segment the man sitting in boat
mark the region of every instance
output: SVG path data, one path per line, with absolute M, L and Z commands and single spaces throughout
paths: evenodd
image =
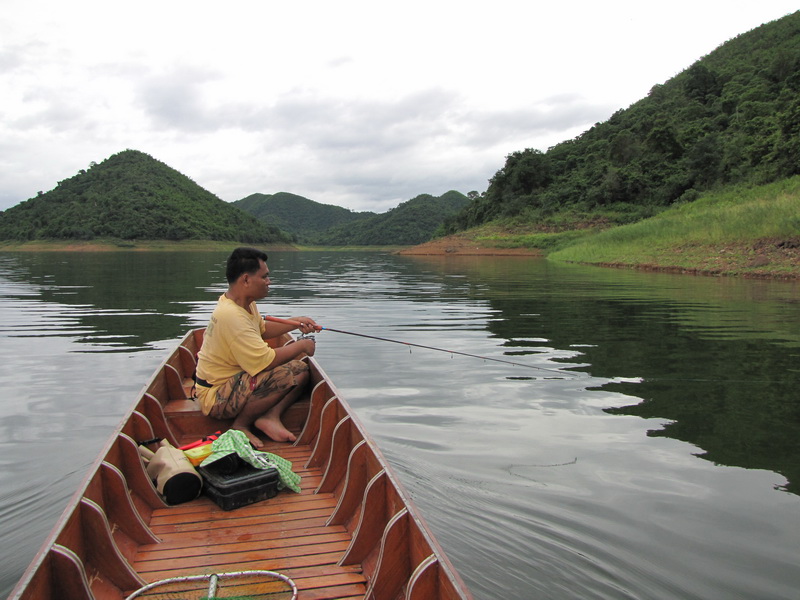
M 254 427 L 275 441 L 295 441 L 295 436 L 282 424 L 281 415 L 301 394 L 309 379 L 308 365 L 297 358 L 304 354 L 314 356 L 315 341 L 305 338 L 274 350 L 266 341 L 298 327 L 292 324 L 266 322 L 259 313 L 255 301 L 267 297 L 270 283 L 267 254 L 254 248 L 236 248 L 227 260 L 226 271 L 228 290 L 221 295 L 205 332 L 204 341 L 198 356 L 196 379 L 197 398 L 204 414 L 220 419 L 234 419 L 232 428 L 243 431 L 256 449 L 264 445 L 250 427 Z M 308 333 L 319 329 L 310 317 L 293 317 L 301 332 Z

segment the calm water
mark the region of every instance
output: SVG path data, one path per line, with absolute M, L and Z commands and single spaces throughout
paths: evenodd
M 797 284 L 638 273 L 552 264 L 542 260 L 510 258 L 401 257 L 367 253 L 274 253 L 269 261 L 274 282 L 267 306 L 277 316 L 308 314 L 330 327 L 525 363 L 526 368 L 327 332 L 319 333 L 317 358 L 395 467 L 437 537 L 478 599 L 797 599 L 800 594 L 800 308 Z M 104 442 L 158 364 L 187 328 L 204 325 L 223 286 L 222 254 L 210 253 L 0 254 L 0 450 L 0 597 L 7 595 L 43 541 Z

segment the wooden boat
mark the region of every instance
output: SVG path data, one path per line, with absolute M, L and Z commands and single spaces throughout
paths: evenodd
M 137 441 L 164 438 L 177 448 L 230 425 L 204 416 L 191 396 L 192 378 L 204 330 L 190 331 L 157 371 L 101 453 L 42 548 L 9 597 L 14 600 L 51 599 L 68 600 L 123 599 L 145 585 L 171 577 L 259 569 L 273 570 L 294 580 L 300 599 L 468 599 L 472 597 L 371 438 L 315 360 L 306 356 L 313 381 L 308 393 L 284 414 L 285 425 L 298 436 L 295 444 L 267 442 L 265 449 L 289 460 L 302 479 L 300 494 L 285 490 L 272 499 L 225 512 L 204 495 L 191 502 L 170 506 L 163 501 L 146 472 L 138 452 Z M 274 348 L 291 340 L 288 335 L 269 341 Z

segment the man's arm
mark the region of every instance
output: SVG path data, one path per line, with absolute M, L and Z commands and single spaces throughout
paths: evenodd
M 303 334 L 319 331 L 319 327 L 312 318 L 303 316 L 300 316 L 285 320 L 300 323 L 300 328 L 293 324 L 285 323 L 281 323 L 265 320 L 265 330 L 262 336 L 265 341 L 272 338 L 278 337 L 295 329 L 299 329 Z
M 309 338 L 303 338 L 281 347 L 275 349 L 275 356 L 272 362 L 268 365 L 267 369 L 271 369 L 286 363 L 299 357 L 303 354 L 313 356 L 315 351 L 315 341 Z

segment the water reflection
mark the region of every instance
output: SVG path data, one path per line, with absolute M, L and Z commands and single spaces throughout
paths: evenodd
M 19 314 L 16 320 L 4 320 L 5 334 L 30 337 L 59 335 L 73 337 L 76 344 L 84 346 L 76 351 L 96 352 L 142 350 L 157 340 L 180 337 L 190 325 L 191 306 L 201 298 L 211 298 L 220 292 L 208 286 L 210 281 L 223 282 L 225 255 L 220 253 L 130 252 L 49 252 L 45 253 L 20 253 L 0 255 L 0 277 L 3 281 L 2 298 L 5 310 Z
M 273 287 L 262 307 L 281 317 L 307 313 L 329 327 L 526 363 L 530 369 L 326 332 L 319 333 L 317 356 L 395 468 L 477 598 L 794 598 L 799 574 L 797 519 L 798 440 L 797 357 L 800 327 L 794 284 L 655 275 L 552 264 L 542 260 L 480 257 L 403 257 L 369 253 L 277 252 L 270 255 Z M 0 379 L 4 387 L 0 417 L 0 558 L 8 568 L 0 576 L 0 595 L 15 582 L 111 430 L 172 343 L 190 327 L 204 325 L 223 286 L 223 253 L 0 254 Z
M 786 489 L 797 494 L 800 471 L 798 408 L 794 398 L 800 376 L 796 367 L 800 335 L 796 284 L 673 276 L 577 267 L 527 259 L 488 260 L 483 257 L 383 257 L 377 261 L 374 254 L 302 253 L 277 252 L 270 261 L 274 280 L 272 303 L 320 305 L 323 319 L 336 307 L 359 301 L 359 329 L 379 336 L 385 324 L 370 318 L 369 303 L 409 301 L 410 310 L 397 312 L 390 327 L 417 342 L 437 346 L 425 333 L 449 329 L 486 331 L 498 341 L 494 356 L 531 364 L 532 371 L 512 370 L 506 377 L 518 380 L 563 376 L 564 371 L 594 377 L 595 388 L 618 392 L 632 403 L 605 408 L 609 413 L 669 421 L 650 432 L 651 436 L 667 436 L 697 445 L 699 456 L 720 464 L 772 470 L 789 478 Z M 161 340 L 179 337 L 188 327 L 202 325 L 211 304 L 223 288 L 225 253 L 51 253 L 0 254 L 4 337 L 67 336 L 81 352 L 127 352 L 145 349 Z M 432 301 L 443 307 L 435 322 L 428 322 L 412 305 Z M 470 353 L 476 349 L 457 341 L 451 349 Z
M 428 268 L 467 274 L 471 296 L 486 299 L 499 315 L 486 326 L 510 348 L 530 347 L 530 351 L 552 353 L 551 348 L 562 349 L 555 360 L 575 364 L 574 370 L 612 380 L 593 389 L 617 391 L 634 402 L 621 406 L 604 408 L 608 413 L 663 420 L 648 435 L 674 438 L 698 446 L 697 455 L 717 464 L 775 471 L 787 477 L 786 491 L 800 494 L 800 404 L 795 390 L 800 389 L 800 371 L 797 367 L 800 348 L 800 318 L 797 301 L 797 283 L 750 281 L 640 273 L 549 264 L 533 271 L 529 261 L 507 261 L 499 266 L 477 259 L 414 258 Z M 507 351 L 517 357 L 520 351 Z

